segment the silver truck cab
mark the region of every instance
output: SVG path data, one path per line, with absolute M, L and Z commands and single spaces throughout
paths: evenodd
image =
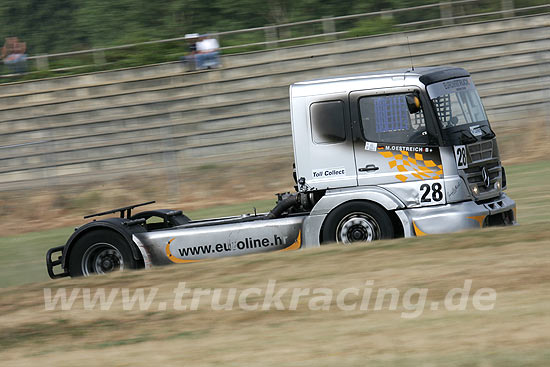
M 501 165 L 496 140 L 471 77 L 463 68 L 435 67 L 357 75 L 296 83 L 290 87 L 292 129 L 296 170 L 296 192 L 280 194 L 277 204 L 270 212 L 193 221 L 180 211 L 165 209 L 146 211 L 132 215 L 132 209 L 151 203 L 138 204 L 89 215 L 86 219 L 120 212 L 120 217 L 92 221 L 76 229 L 65 245 L 50 249 L 45 257 L 51 278 L 97 274 L 124 269 L 176 263 L 190 263 L 206 259 L 263 252 L 295 250 L 333 242 L 346 244 L 398 237 L 420 236 L 488 226 L 516 224 L 515 203 L 502 192 L 506 186 L 505 172 Z
M 402 228 L 402 235 L 407 236 L 449 232 L 498 224 L 515 224 L 515 203 L 502 192 L 506 186 L 505 172 L 501 165 L 496 139 L 472 79 L 466 70 L 454 67 L 434 67 L 372 73 L 295 83 L 290 87 L 292 126 L 298 191 L 309 192 L 323 191 L 324 195 L 315 205 L 304 224 L 312 241 L 318 232 L 328 234 L 331 240 L 350 242 L 355 238 L 363 240 L 373 238 L 369 233 L 381 230 L 370 224 L 372 215 L 339 214 L 331 231 L 336 235 L 326 232 L 327 222 L 331 214 L 344 203 L 352 201 L 366 201 L 382 208 L 389 216 L 395 229 Z M 362 211 L 355 207 L 357 214 Z

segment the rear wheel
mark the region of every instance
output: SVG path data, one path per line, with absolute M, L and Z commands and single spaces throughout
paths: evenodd
M 344 204 L 334 210 L 328 215 L 322 231 L 323 243 L 335 242 L 345 244 L 350 244 L 354 242 L 369 242 L 382 239 L 389 239 L 394 237 L 394 230 L 391 220 L 385 210 L 373 203 L 358 201 Z
M 129 245 L 123 237 L 117 233 L 109 230 L 96 230 L 85 234 L 77 240 L 70 254 L 69 261 L 69 271 L 71 276 L 89 276 L 95 274 L 102 274 L 129 269 L 134 269 L 138 268 L 138 263 L 134 258 Z

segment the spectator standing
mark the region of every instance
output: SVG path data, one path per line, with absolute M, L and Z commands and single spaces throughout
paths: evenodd
M 206 36 L 201 36 L 200 40 L 195 47 L 197 48 L 196 59 L 197 69 L 200 70 L 220 67 L 219 56 L 219 45 L 218 41 L 214 38 L 213 38 L 208 35 L 204 35 Z
M 191 71 L 196 69 L 197 42 L 199 38 L 199 33 L 193 33 L 191 34 L 186 34 L 184 38 L 187 43 L 188 47 L 188 54 L 179 59 L 187 70 Z
M 18 73 L 22 73 L 26 71 L 26 65 L 27 55 L 25 54 L 26 50 L 26 42 L 19 42 L 18 37 L 7 37 L 4 45 L 2 49 L 1 55 L 4 63 L 9 67 L 12 72 Z

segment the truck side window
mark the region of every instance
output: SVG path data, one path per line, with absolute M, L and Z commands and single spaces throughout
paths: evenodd
M 335 101 L 327 101 L 312 103 L 310 106 L 310 112 L 312 136 L 314 143 L 336 143 L 345 141 L 346 137 L 344 118 L 344 102 L 337 100 Z
M 414 114 L 409 113 L 406 102 L 405 94 L 394 94 L 396 95 L 374 96 L 363 97 L 359 99 L 359 105 L 361 117 L 362 130 L 365 138 L 368 141 L 386 143 L 415 144 L 427 144 L 429 139 L 426 130 L 424 115 L 422 109 L 418 112 Z

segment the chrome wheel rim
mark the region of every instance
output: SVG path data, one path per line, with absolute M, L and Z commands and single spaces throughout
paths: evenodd
M 378 239 L 381 237 L 380 233 L 380 229 L 375 219 L 371 216 L 365 213 L 356 212 L 346 215 L 339 223 L 336 232 L 336 240 L 338 243 L 349 244 L 356 242 L 370 242 Z
M 107 243 L 96 243 L 89 247 L 83 255 L 81 266 L 83 275 L 88 276 L 92 274 L 103 274 L 115 271 L 122 271 L 124 268 L 124 264 L 122 255 L 118 249 L 112 245 Z

